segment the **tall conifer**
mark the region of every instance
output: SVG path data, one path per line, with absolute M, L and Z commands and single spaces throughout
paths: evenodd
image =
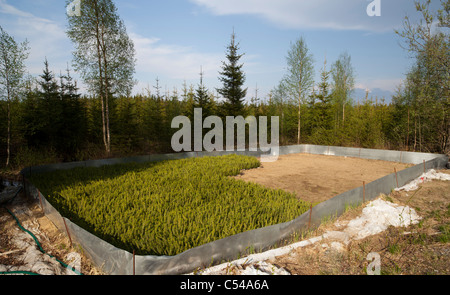
M 236 43 L 236 37 L 234 31 L 233 31 L 230 44 L 227 48 L 227 52 L 226 57 L 228 62 L 222 62 L 223 64 L 219 79 L 223 83 L 223 87 L 216 90 L 226 99 L 224 106 L 225 115 L 230 116 L 237 116 L 241 115 L 244 116 L 244 99 L 247 93 L 247 88 L 243 89 L 243 86 L 246 80 L 245 75 L 242 69 L 243 64 L 239 64 L 239 61 L 244 54 L 238 54 L 240 44 Z

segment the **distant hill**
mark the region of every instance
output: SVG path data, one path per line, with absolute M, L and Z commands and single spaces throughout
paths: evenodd
M 379 102 L 383 97 L 385 101 L 385 103 L 389 103 L 392 101 L 392 97 L 394 93 L 390 91 L 381 89 L 379 88 L 375 88 L 370 90 L 369 95 L 369 99 L 373 99 L 374 100 L 378 97 Z M 356 104 L 359 100 L 359 102 L 363 102 L 366 96 L 366 90 L 361 88 L 357 88 L 353 91 L 352 96 L 353 100 Z

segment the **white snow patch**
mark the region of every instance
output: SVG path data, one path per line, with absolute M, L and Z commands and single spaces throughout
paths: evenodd
M 437 172 L 433 169 L 432 169 L 427 172 L 422 174 L 421 176 L 409 183 L 399 188 L 396 188 L 395 191 L 399 191 L 403 190 L 404 191 L 413 191 L 418 189 L 419 188 L 419 184 L 431 181 L 432 180 L 437 180 L 450 181 L 450 174 L 443 173 L 439 172 Z
M 377 234 L 386 230 L 389 226 L 400 227 L 418 223 L 421 218 L 415 211 L 415 210 L 407 206 L 400 206 L 396 204 L 377 199 L 369 203 L 362 211 L 362 215 L 357 218 L 350 221 L 344 231 L 352 238 L 356 240 L 362 239 L 369 236 Z
M 257 264 L 254 264 L 246 268 L 240 272 L 240 275 L 289 275 L 289 273 L 285 270 L 281 268 L 278 268 L 271 264 L 264 261 Z

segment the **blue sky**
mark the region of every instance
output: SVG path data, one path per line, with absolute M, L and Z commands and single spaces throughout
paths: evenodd
M 401 40 L 394 32 L 394 28 L 400 28 L 406 15 L 416 20 L 418 16 L 412 0 L 377 0 L 381 5 L 381 16 L 369 17 L 366 11 L 372 0 L 228 0 L 173 0 L 167 1 L 115 0 L 119 15 L 124 20 L 128 33 L 134 42 L 137 55 L 136 78 L 139 82 L 133 93 L 141 92 L 148 86 L 152 91 L 158 77 L 163 91 L 181 90 L 183 82 L 197 86 L 201 66 L 204 73 L 204 82 L 211 91 L 220 86 L 218 75 L 233 28 L 240 45 L 247 80 L 245 86 L 249 88 L 248 97 L 254 96 L 257 87 L 260 98 L 266 98 L 269 91 L 275 87 L 285 74 L 286 64 L 285 58 L 291 43 L 303 36 L 315 60 L 317 81 L 326 55 L 329 68 L 342 52 L 347 52 L 351 55 L 356 77 L 355 99 L 361 99 L 367 87 L 376 96 L 391 95 L 401 83 L 413 61 L 400 45 Z M 42 72 L 44 59 L 47 58 L 53 71 L 58 73 L 71 64 L 73 46 L 65 34 L 67 24 L 65 0 L 0 0 L 0 25 L 19 42 L 27 38 L 32 51 L 26 65 L 30 74 L 37 76 Z M 433 1 L 433 7 L 439 7 L 439 1 Z

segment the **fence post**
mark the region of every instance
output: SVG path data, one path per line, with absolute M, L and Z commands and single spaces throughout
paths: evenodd
M 399 187 L 398 182 L 398 180 L 397 171 L 395 167 L 394 169 L 396 180 L 397 189 Z
M 311 201 L 310 209 L 309 220 L 308 227 L 308 231 L 310 229 L 311 223 L 312 211 L 313 203 Z
M 69 231 L 64 217 L 62 217 L 66 230 L 70 243 L 71 248 L 73 244 L 72 245 L 72 241 L 71 236 Z
M 38 194 L 38 196 L 40 203 L 42 211 L 45 213 L 42 201 L 41 195 L 39 190 L 37 188 L 36 190 Z
M 135 250 L 133 250 L 133 275 L 135 275 Z
M 365 181 L 363 181 L 363 205 L 365 202 Z

